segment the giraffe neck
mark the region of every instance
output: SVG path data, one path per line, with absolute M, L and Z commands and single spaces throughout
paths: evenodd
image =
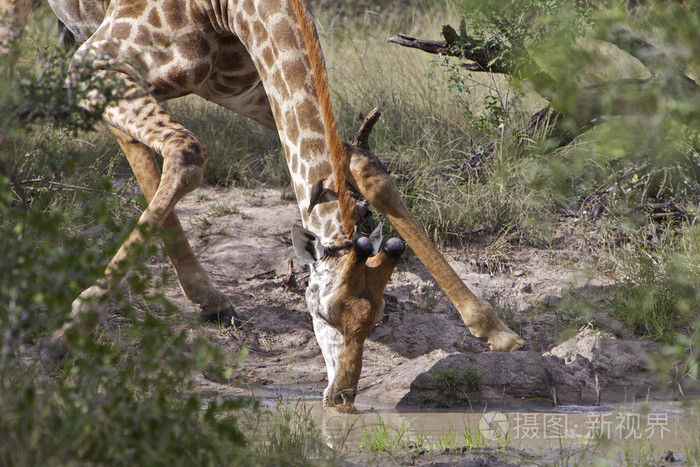
M 264 85 L 281 139 L 304 226 L 318 235 L 326 246 L 346 241 L 354 226 L 349 213 L 343 216 L 350 204 L 346 190 L 341 157 L 340 162 L 332 163 L 332 156 L 339 150 L 345 151 L 335 130 L 324 66 L 313 27 L 300 0 L 267 0 L 263 2 L 245 0 L 236 5 L 233 24 L 234 31 L 247 45 Z M 326 177 L 327 198 L 308 214 L 311 187 L 317 179 Z M 340 206 L 339 198 L 345 202 L 345 207 Z

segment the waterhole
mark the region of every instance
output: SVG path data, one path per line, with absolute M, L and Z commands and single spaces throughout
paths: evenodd
M 674 402 L 630 404 L 605 407 L 564 406 L 547 410 L 520 410 L 516 411 L 483 409 L 468 411 L 438 411 L 383 409 L 360 407 L 357 415 L 338 415 L 324 411 L 318 402 L 310 401 L 311 413 L 330 447 L 336 447 L 340 444 L 359 444 L 376 433 L 386 432 L 388 439 L 415 445 L 423 444 L 427 448 L 449 448 L 483 446 L 525 449 L 586 445 L 592 443 L 619 444 L 630 450 L 653 449 L 658 452 L 666 451 L 683 452 L 690 444 L 696 444 L 700 430 L 699 405 Z
M 357 405 L 358 414 L 350 415 L 329 413 L 323 409 L 318 397 L 268 387 L 267 396 L 258 399 L 265 405 L 292 404 L 298 410 L 307 410 L 327 445 L 335 449 L 413 450 L 438 452 L 453 450 L 488 448 L 496 450 L 517 450 L 538 455 L 546 451 L 601 449 L 611 452 L 619 452 L 621 456 L 647 456 L 652 452 L 657 459 L 672 458 L 675 465 L 696 465 L 700 432 L 700 401 L 646 401 L 597 407 L 587 406 L 572 406 L 546 407 L 540 401 L 524 402 L 514 410 L 489 408 L 450 410 L 424 410 L 416 408 L 395 408 L 367 403 Z M 271 396 L 269 390 L 276 390 L 276 396 Z

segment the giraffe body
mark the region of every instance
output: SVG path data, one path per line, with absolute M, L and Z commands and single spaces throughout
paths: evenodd
M 180 198 L 200 185 L 208 154 L 198 138 L 163 111 L 160 101 L 193 93 L 278 131 L 286 157 L 304 226 L 292 229 L 295 253 L 312 268 L 306 297 L 315 332 L 327 366 L 329 386 L 324 393 L 324 407 L 342 412 L 352 412 L 362 365 L 363 343 L 373 325 L 381 318 L 384 305 L 383 292 L 404 245 L 391 240 L 380 250 L 381 240 L 353 237 L 352 203 L 347 193 L 347 183 L 359 191 L 393 223 L 446 291 L 475 335 L 490 343 L 497 350 L 513 350 L 524 342 L 503 324 L 492 309 L 475 297 L 453 272 L 403 205 L 394 184 L 376 159 L 365 151 L 339 142 L 331 109 L 325 69 L 309 14 L 300 0 L 50 0 L 51 8 L 82 44 L 76 52 L 71 66 L 78 69 L 88 63 L 97 67 L 103 78 L 124 80 L 123 99 L 110 103 L 102 116 L 124 151 L 149 204 L 138 222 L 142 226 L 168 229 L 173 233 L 164 239 L 185 295 L 201 307 L 203 316 L 230 319 L 234 311 L 226 296 L 217 290 L 194 255 L 173 209 Z M 91 330 L 96 323 L 90 312 L 127 273 L 129 252 L 134 244 L 148 241 L 148 229 L 136 228 L 106 268 L 104 285 L 92 285 L 73 303 L 73 320 L 66 327 L 80 324 Z M 314 205 L 314 182 L 322 179 L 336 191 L 323 188 L 323 202 Z M 7 12 L 26 7 L 30 0 L 13 0 L 1 7 Z M 83 104 L 89 108 L 104 97 L 93 91 Z M 163 156 L 162 172 L 155 159 L 155 151 Z

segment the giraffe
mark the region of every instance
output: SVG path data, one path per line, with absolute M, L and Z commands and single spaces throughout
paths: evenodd
M 92 330 L 102 317 L 104 299 L 128 271 L 134 246 L 149 241 L 149 232 L 157 228 L 171 232 L 163 238 L 184 295 L 200 307 L 203 320 L 235 323 L 235 310 L 226 296 L 216 288 L 193 253 L 173 206 L 201 183 L 208 154 L 201 140 L 164 111 L 159 102 L 192 93 L 254 120 L 279 133 L 297 199 L 302 224 L 292 227 L 292 242 L 296 255 L 311 268 L 306 298 L 316 337 L 326 363 L 328 385 L 323 394 L 323 406 L 329 411 L 352 413 L 362 366 L 364 342 L 374 324 L 380 320 L 384 309 L 383 291 L 405 246 L 398 238 L 383 243 L 376 232 L 371 239 L 355 234 L 354 203 L 348 189 L 358 191 L 389 221 L 412 248 L 454 304 L 471 333 L 497 351 L 520 350 L 526 343 L 504 324 L 489 304 L 474 295 L 444 259 L 406 208 L 395 185 L 378 159 L 366 150 L 341 141 L 335 127 L 325 66 L 310 13 L 301 0 L 49 0 L 52 10 L 81 43 L 71 62 L 75 70 L 90 63 L 102 78 L 123 81 L 121 99 L 108 103 L 102 117 L 121 147 L 148 202 L 138 224 L 106 268 L 103 280 L 84 291 L 73 303 L 69 320 L 54 337 L 57 341 L 73 328 Z M 31 0 L 0 0 L 0 13 L 24 12 Z M 106 98 L 93 89 L 82 104 L 89 109 Z M 311 193 L 320 178 L 324 180 L 321 199 Z M 0 28 L 0 42 L 14 33 Z M 160 168 L 154 153 L 162 155 L 164 164 Z

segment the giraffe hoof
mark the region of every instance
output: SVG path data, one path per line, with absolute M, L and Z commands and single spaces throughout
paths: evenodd
M 203 321 L 221 325 L 225 327 L 232 327 L 239 328 L 242 324 L 241 320 L 237 316 L 233 308 L 234 307 L 230 307 L 220 311 L 201 315 Z

